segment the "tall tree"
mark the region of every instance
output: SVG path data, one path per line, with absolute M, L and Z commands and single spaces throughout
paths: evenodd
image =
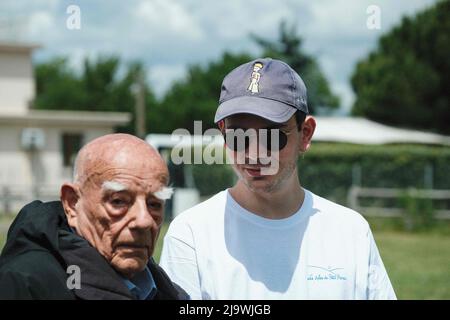
M 32 106 L 38 109 L 78 110 L 85 102 L 85 93 L 81 82 L 79 78 L 68 65 L 67 59 L 59 57 L 44 63 L 39 64 L 35 67 L 36 83 L 36 96 Z
M 356 99 L 351 112 L 356 115 L 362 115 L 379 122 L 406 127 L 422 129 L 450 134 L 450 98 L 449 94 L 450 80 L 450 0 L 441 1 L 412 17 L 404 17 L 399 25 L 380 38 L 377 48 L 364 59 L 358 63 L 351 80 L 352 86 L 356 94 Z
M 320 68 L 315 57 L 306 53 L 303 48 L 302 43 L 302 38 L 297 33 L 295 24 L 288 26 L 287 21 L 281 21 L 279 29 L 279 39 L 274 41 L 263 38 L 253 34 L 252 37 L 263 50 L 263 55 L 269 57 L 282 60 L 291 66 L 303 79 L 307 88 L 308 98 L 308 105 L 310 113 L 326 113 L 339 107 L 339 99 L 331 90 L 327 80 Z
M 55 58 L 47 62 L 39 64 L 35 67 L 37 82 L 37 94 L 33 106 L 38 109 L 68 110 L 104 111 L 127 112 L 132 113 L 133 119 L 126 127 L 117 128 L 121 132 L 134 133 L 135 109 L 135 98 L 131 87 L 136 83 L 137 77 L 145 69 L 140 62 L 133 62 L 124 67 L 123 75 L 119 77 L 121 66 L 120 59 L 115 56 L 100 56 L 96 59 L 85 59 L 81 72 L 77 74 L 73 69 L 69 67 L 67 59 L 63 58 Z M 147 114 L 156 104 L 156 99 L 148 84 L 144 82 Z

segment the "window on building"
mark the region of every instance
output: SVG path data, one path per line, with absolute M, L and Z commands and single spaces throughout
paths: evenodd
M 62 145 L 63 163 L 65 167 L 72 167 L 74 164 L 75 158 L 82 145 L 83 139 L 83 138 L 82 134 L 74 133 L 63 133 L 62 136 Z

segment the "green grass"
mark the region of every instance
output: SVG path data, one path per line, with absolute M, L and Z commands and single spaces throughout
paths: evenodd
M 4 245 L 6 240 L 6 233 L 2 232 L 0 234 L 0 249 L 3 248 Z
M 446 235 L 429 233 L 410 233 L 395 231 L 374 231 L 374 236 L 382 258 L 395 291 L 399 299 L 450 299 L 450 236 Z
M 11 215 L 7 215 L 1 212 L 0 213 L 0 250 L 2 249 L 6 240 L 6 237 L 9 226 L 13 220 L 14 217 Z
M 395 291 L 399 299 L 450 299 L 450 229 L 447 223 L 442 223 L 437 227 L 430 230 L 412 233 L 403 231 L 400 223 L 393 221 L 369 219 L 377 245 Z M 155 260 L 159 261 L 164 236 L 169 224 L 163 224 L 154 254 Z M 7 229 L 3 228 L 4 232 L 0 232 L 0 249 L 4 244 Z M 0 225 L 6 226 L 11 221 L 6 218 L 0 218 Z

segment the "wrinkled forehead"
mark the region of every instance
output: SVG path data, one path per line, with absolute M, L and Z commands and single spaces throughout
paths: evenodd
M 142 172 L 144 171 L 139 172 L 122 168 L 109 168 L 104 171 L 91 173 L 84 182 L 86 186 L 89 186 L 103 189 L 107 189 L 110 191 L 120 191 L 124 190 L 148 192 L 155 192 L 168 185 L 168 175 L 162 172 L 150 171 Z
M 120 151 L 106 156 L 91 159 L 85 164 L 83 172 L 85 180 L 100 186 L 106 181 L 122 181 L 122 183 L 127 185 L 132 184 L 142 187 L 167 185 L 169 178 L 167 167 L 161 158 L 141 153 Z

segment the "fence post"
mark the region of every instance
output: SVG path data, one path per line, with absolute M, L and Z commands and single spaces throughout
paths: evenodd
M 427 163 L 424 168 L 424 185 L 425 189 L 433 189 L 433 185 L 434 183 L 433 178 L 434 174 L 433 165 L 429 163 Z
M 361 179 L 362 181 L 362 176 L 361 178 L 362 172 L 361 165 L 358 163 L 354 163 L 352 166 L 352 186 L 361 186 L 362 184 Z
M 349 207 L 354 210 L 358 211 L 358 197 L 360 189 L 360 187 L 356 186 L 351 186 L 349 190 L 347 199 Z
M 5 185 L 2 189 L 3 208 L 3 213 L 6 214 L 10 213 L 10 204 L 9 202 L 11 193 L 8 187 L 8 186 Z

